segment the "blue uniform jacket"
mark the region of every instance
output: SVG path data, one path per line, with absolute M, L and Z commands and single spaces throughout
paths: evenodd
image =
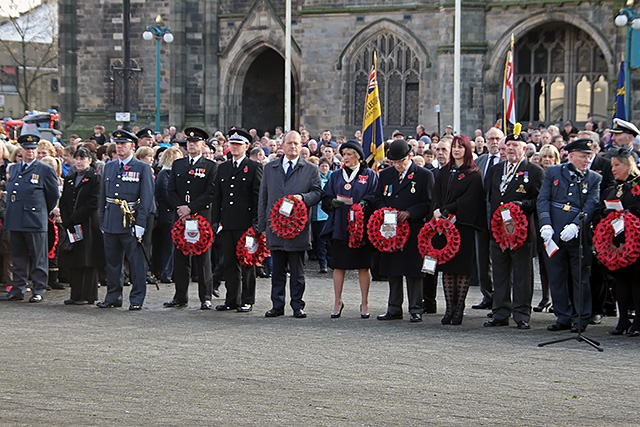
M 577 177 L 572 177 L 566 164 L 550 166 L 547 170 L 537 200 L 537 210 L 540 226 L 551 225 L 554 231 L 553 239 L 556 243 L 560 243 L 560 233 L 566 224 L 573 223 L 579 226 L 580 221 L 579 216 L 580 206 L 586 214 L 585 223 L 590 222 L 599 203 L 601 175 L 591 170 L 587 170 L 581 183 L 577 183 Z
M 146 228 L 148 215 L 152 208 L 154 192 L 154 184 L 152 171 L 149 165 L 132 157 L 121 175 L 119 168 L 119 161 L 112 161 L 106 164 L 104 168 L 102 186 L 99 202 L 100 227 L 103 232 L 118 234 L 130 233 L 134 224 Z M 120 206 L 107 201 L 108 198 L 125 200 L 129 202 L 140 202 L 131 208 L 134 212 L 135 224 L 127 223 L 123 227 L 123 214 Z
M 10 177 L 7 183 L 7 204 L 3 228 L 10 231 L 33 232 L 46 232 L 48 228 L 48 214 L 56 206 L 60 193 L 58 181 L 54 169 L 36 159 L 23 172 L 21 163 L 14 164 L 10 169 Z

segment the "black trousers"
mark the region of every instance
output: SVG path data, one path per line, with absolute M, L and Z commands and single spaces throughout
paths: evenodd
M 193 268 L 195 274 L 198 278 L 198 291 L 200 302 L 210 301 L 212 297 L 213 280 L 212 279 L 210 248 L 200 255 L 191 257 L 185 255 L 179 250 L 174 250 L 174 273 L 175 289 L 174 300 L 180 302 L 186 303 L 188 300 L 188 289 L 190 281 L 192 269 Z
M 71 290 L 70 299 L 76 301 L 81 300 L 85 300 L 92 304 L 98 299 L 98 269 L 95 267 L 79 267 L 77 268 L 71 268 L 69 280 L 70 280 Z
M 290 306 L 295 310 L 304 308 L 305 304 L 302 298 L 305 290 L 304 261 L 305 251 L 294 251 L 272 250 L 271 255 L 273 264 L 272 285 L 271 297 L 273 308 L 277 310 L 284 310 L 286 293 L 285 293 L 287 274 L 287 265 L 290 269 L 290 287 L 291 301 Z
M 389 276 L 389 288 L 390 288 L 387 312 L 394 315 L 401 314 L 403 313 L 402 306 L 404 298 L 403 287 L 403 276 Z M 423 296 L 422 278 L 420 277 L 415 278 L 411 277 L 406 277 L 409 311 L 412 314 L 423 314 L 423 308 L 422 304 Z
M 225 230 L 223 229 L 218 236 L 223 256 L 225 286 L 227 290 L 225 304 L 232 308 L 236 308 L 240 305 L 251 304 L 255 304 L 255 294 L 256 278 L 255 267 L 243 267 L 239 262 L 236 255 L 236 246 L 245 231 L 239 230 Z
M 13 276 L 12 289 L 9 295 L 17 295 L 24 297 L 26 290 L 27 282 L 30 276 L 33 283 L 32 292 L 35 295 L 44 295 L 46 291 L 49 269 L 48 261 L 47 232 L 31 232 L 11 231 L 10 238 L 10 245 L 13 264 Z

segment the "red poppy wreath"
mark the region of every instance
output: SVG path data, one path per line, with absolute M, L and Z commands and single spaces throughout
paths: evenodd
M 367 227 L 368 235 L 369 239 L 375 248 L 380 252 L 391 253 L 399 251 L 404 247 L 409 237 L 410 229 L 408 221 L 397 222 L 395 236 L 388 238 L 382 235 L 381 228 L 383 227 L 384 219 L 384 213 L 390 211 L 397 212 L 396 209 L 390 208 L 380 208 L 373 213 L 369 220 Z
M 348 220 L 347 231 L 349 235 L 349 239 L 348 244 L 349 248 L 357 249 L 361 247 L 363 242 L 364 232 L 364 213 L 361 204 L 354 204 L 348 212 Z
M 269 251 L 266 246 L 266 238 L 261 234 L 257 235 L 251 226 L 241 237 L 238 241 L 236 247 L 236 255 L 241 265 L 245 267 L 249 267 L 261 265 L 264 259 L 269 256 Z M 247 237 L 253 238 L 251 247 L 247 247 Z
M 278 236 L 285 239 L 292 239 L 299 235 L 305 227 L 308 220 L 307 208 L 303 201 L 296 199 L 294 196 L 291 195 L 280 198 L 274 205 L 270 214 L 271 230 Z M 285 199 L 290 201 L 294 204 L 288 217 L 280 212 Z
M 57 247 L 59 242 L 59 232 L 58 228 L 56 224 L 53 220 L 49 218 L 49 228 L 48 226 L 49 234 L 49 238 L 51 238 L 49 242 L 51 246 L 48 252 L 48 258 L 51 259 L 55 258 L 56 252 Z
M 640 239 L 640 220 L 634 215 L 628 212 L 621 214 L 621 212 L 611 212 L 597 225 L 593 239 L 594 246 L 597 258 L 601 261 L 604 266 L 610 270 L 617 270 L 629 266 L 638 260 L 640 256 L 640 246 L 637 244 Z M 624 222 L 624 243 L 618 246 L 613 243 L 615 232 L 611 222 L 618 218 L 623 218 Z
M 190 219 L 195 219 L 198 223 L 198 232 L 193 232 L 191 237 L 195 239 L 197 236 L 197 240 L 193 242 L 187 241 L 187 237 L 185 235 L 185 220 L 179 219 L 175 222 L 171 231 L 171 236 L 176 248 L 186 256 L 195 256 L 200 255 L 208 250 L 214 239 L 214 235 L 211 226 L 207 220 L 201 216 L 196 214 L 191 216 Z
M 528 221 L 526 216 L 520 207 L 513 203 L 509 202 L 502 205 L 493 213 L 491 220 L 491 227 L 493 236 L 503 252 L 508 249 L 516 250 L 523 246 L 527 238 L 528 232 Z M 509 210 L 513 223 L 505 225 L 500 211 Z
M 433 218 L 422 227 L 418 235 L 418 249 L 421 257 L 428 256 L 437 260 L 437 264 L 443 264 L 453 259 L 460 249 L 460 236 L 459 232 L 452 222 L 447 219 L 441 218 L 437 219 Z M 437 234 L 445 236 L 447 242 L 445 246 L 439 249 L 435 248 L 432 243 L 433 237 Z

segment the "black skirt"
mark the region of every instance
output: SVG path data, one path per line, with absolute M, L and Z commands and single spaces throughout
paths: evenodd
M 348 270 L 365 269 L 369 269 L 371 262 L 371 245 L 367 244 L 360 248 L 356 249 L 349 248 L 348 244 L 345 242 L 337 240 L 332 240 L 332 244 L 331 248 L 332 254 L 329 262 L 329 266 L 334 269 Z
M 473 262 L 475 253 L 475 229 L 469 226 L 456 224 L 455 226 L 459 230 L 461 242 L 459 252 L 455 255 L 453 259 L 446 263 L 438 266 L 436 270 L 444 272 L 467 275 L 470 275 L 474 266 Z M 442 248 L 447 240 L 442 236 L 434 236 L 433 247 Z

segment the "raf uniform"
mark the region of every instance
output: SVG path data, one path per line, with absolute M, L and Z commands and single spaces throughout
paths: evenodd
M 236 245 L 244 233 L 251 227 L 257 227 L 259 191 L 263 173 L 263 165 L 244 156 L 237 160 L 232 159 L 221 164 L 218 169 L 213 207 L 213 223 L 219 223 L 221 230 L 218 234 L 223 257 L 225 281 L 227 290 L 225 303 L 215 307 L 220 311 L 235 309 L 240 312 L 250 312 L 255 301 L 256 272 L 254 267 L 241 267 L 236 255 Z M 248 145 L 252 137 L 244 130 L 234 128 L 228 134 L 228 143 Z
M 24 300 L 28 278 L 33 281 L 31 302 L 40 302 L 46 290 L 48 279 L 47 237 L 48 221 L 48 214 L 56 205 L 59 195 L 58 181 L 54 170 L 49 166 L 35 159 L 28 164 L 24 162 L 14 164 L 10 169 L 10 177 L 6 185 L 7 189 L 6 210 L 3 227 L 10 232 L 10 245 L 13 262 L 13 273 L 12 290 L 1 300 Z M 25 134 L 18 137 L 18 141 L 24 149 L 35 149 L 40 138 L 34 134 Z
M 519 329 L 529 329 L 532 294 L 532 259 L 534 254 L 536 234 L 534 216 L 536 209 L 536 201 L 544 175 L 543 169 L 538 165 L 528 162 L 525 156 L 513 163 L 506 161 L 498 164 L 490 169 L 486 181 L 487 198 L 491 216 L 506 203 L 510 202 L 519 206 L 527 218 L 528 224 L 527 236 L 524 245 L 515 250 L 507 249 L 503 251 L 492 235 L 490 246 L 494 291 L 492 307 L 494 317 L 489 321 L 485 322 L 485 326 L 508 326 L 508 318 L 512 315 Z M 524 143 L 518 134 L 507 135 L 506 142 L 513 141 Z M 513 290 L 513 304 L 511 297 Z
M 211 223 L 211 210 L 214 194 L 216 177 L 218 165 L 201 154 L 194 158 L 188 156 L 177 160 L 173 163 L 168 184 L 168 204 L 176 213 L 173 220 L 179 220 L 177 209 L 181 206 L 187 206 L 192 215 L 201 215 L 205 221 Z M 173 299 L 164 303 L 164 307 L 178 307 L 187 305 L 188 299 L 188 288 L 191 276 L 191 269 L 192 263 L 198 280 L 198 291 L 202 310 L 208 310 L 212 308 L 213 281 L 211 267 L 211 247 L 198 256 L 189 257 L 176 249 L 174 255 L 174 270 L 175 292 Z M 188 128 L 184 130 L 188 141 L 196 142 L 208 140 L 208 134 L 203 130 L 196 128 Z
M 410 215 L 409 221 L 410 233 L 408 240 L 402 251 L 380 254 L 380 273 L 388 277 L 389 283 L 389 295 L 387 313 L 377 316 L 378 320 L 402 319 L 403 315 L 402 306 L 404 298 L 403 293 L 403 277 L 406 277 L 407 284 L 408 306 L 412 322 L 418 322 L 422 320 L 423 307 L 422 266 L 422 260 L 417 247 L 417 236 L 424 223 L 424 219 L 429 213 L 434 182 L 433 174 L 429 171 L 412 162 L 402 177 L 394 167 L 388 167 L 380 172 L 375 198 L 375 208 L 391 207 L 399 211 L 407 211 Z M 396 139 L 391 145 L 387 154 L 388 160 L 400 160 L 405 158 L 411 153 L 411 148 L 404 139 Z
M 146 294 L 146 274 L 147 266 L 142 247 L 137 239 L 141 239 L 147 227 L 147 220 L 152 202 L 154 190 L 152 172 L 149 165 L 138 160 L 132 154 L 127 158 L 108 162 L 105 166 L 99 203 L 100 227 L 103 233 L 106 262 L 107 294 L 104 301 L 97 304 L 98 308 L 118 307 L 122 306 L 122 291 L 124 279 L 123 265 L 125 254 L 129 262 L 132 286 L 129 297 L 130 303 L 129 310 L 140 310 Z M 111 135 L 116 144 L 123 143 L 135 143 L 138 137 L 125 130 L 116 130 Z
M 577 237 L 580 221 L 580 211 L 585 213 L 583 224 L 589 224 L 599 203 L 601 175 L 588 169 L 584 173 L 571 171 L 575 166 L 571 163 L 548 167 L 537 201 L 537 209 L 541 234 L 546 246 L 553 240 L 559 247 L 558 251 L 549 258 L 548 254 L 544 255 L 550 282 L 550 287 L 556 322 L 547 328 L 552 331 L 570 329 L 573 322 L 574 329 L 585 328 L 591 316 L 592 306 L 589 282 L 591 259 L 591 252 L 587 243 L 591 241 L 587 227 L 582 232 L 583 242 L 586 247 L 583 252 L 582 271 L 578 271 L 579 255 L 579 243 Z M 578 139 L 564 147 L 569 153 L 576 152 L 591 153 L 591 139 Z M 572 280 L 572 293 L 569 288 L 568 277 Z M 583 301 L 577 302 L 581 291 Z M 577 282 L 581 272 L 582 282 Z M 577 311 L 581 307 L 581 314 Z M 570 296 L 573 295 L 573 304 Z

